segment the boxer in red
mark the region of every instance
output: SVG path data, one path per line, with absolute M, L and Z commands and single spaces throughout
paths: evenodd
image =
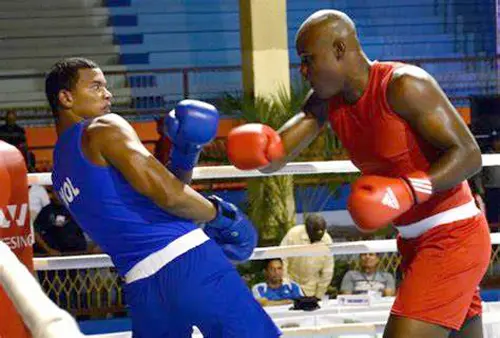
M 484 216 L 476 207 L 466 179 L 481 169 L 481 152 L 468 128 L 433 77 L 418 67 L 399 63 L 370 61 L 362 49 L 352 20 L 340 11 L 324 10 L 312 14 L 299 28 L 296 39 L 296 47 L 301 60 L 301 73 L 310 82 L 312 89 L 301 112 L 285 124 L 278 133 L 266 126 L 252 124 L 236 128 L 230 132 L 228 139 L 228 155 L 233 164 L 241 169 L 258 169 L 266 173 L 277 170 L 291 160 L 315 138 L 328 121 L 362 175 L 353 185 L 348 202 L 348 208 L 355 223 L 363 231 L 374 231 L 392 223 L 399 231 L 398 246 L 403 258 L 402 265 L 404 279 L 399 288 L 384 334 L 386 338 L 403 337 L 482 337 L 481 307 L 478 286 L 488 266 L 491 250 L 489 230 Z
M 22 263 L 27 266 L 31 272 L 33 269 L 33 254 L 32 250 L 33 238 L 29 222 L 27 171 L 24 158 L 20 151 L 16 148 L 0 140 L 0 239 L 8 245 Z M 6 293 L 0 287 L 0 338 L 11 338 L 9 337 L 21 338 L 30 337 L 30 334 Z

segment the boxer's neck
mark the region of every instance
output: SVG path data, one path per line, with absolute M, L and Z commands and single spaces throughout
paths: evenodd
M 373 61 L 369 60 L 362 50 L 360 53 L 355 56 L 352 61 L 353 65 L 351 68 L 353 69 L 347 78 L 346 84 L 343 91 L 343 96 L 346 103 L 350 104 L 354 104 L 361 98 L 367 87 L 369 83 L 370 76 L 370 72 Z
M 81 122 L 84 119 L 78 116 L 77 116 L 70 111 L 59 112 L 56 122 L 56 131 L 59 136 L 63 134 L 64 132 L 65 131 L 77 123 Z

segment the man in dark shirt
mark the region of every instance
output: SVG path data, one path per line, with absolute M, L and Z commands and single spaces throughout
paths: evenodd
M 72 218 L 65 206 L 58 200 L 55 194 L 51 195 L 51 203 L 42 209 L 35 220 L 34 224 L 35 232 L 35 240 L 36 242 L 34 247 L 35 253 L 41 254 L 58 255 L 66 253 L 84 253 L 87 249 L 87 242 L 82 230 Z
M 6 123 L 0 127 L 0 139 L 16 147 L 21 150 L 25 147 L 26 143 L 26 137 L 24 128 L 20 126 L 16 123 L 17 117 L 16 112 L 12 110 L 7 111 L 5 119 Z

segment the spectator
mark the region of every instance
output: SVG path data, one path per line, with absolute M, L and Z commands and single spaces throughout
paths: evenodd
M 30 173 L 32 173 L 36 172 L 36 157 L 34 153 L 34 152 L 28 150 L 26 145 L 26 160 L 27 168 Z
M 379 257 L 376 253 L 367 253 L 363 254 L 360 254 L 360 270 L 362 271 L 352 270 L 348 271 L 343 278 L 340 290 L 341 294 L 362 294 L 367 293 L 370 291 L 375 292 L 382 296 L 394 296 L 395 292 L 395 282 L 394 278 L 390 273 L 378 271 Z
M 265 282 L 259 283 L 253 286 L 252 290 L 255 298 L 257 299 L 262 306 L 283 305 L 293 303 L 293 299 L 299 298 L 303 296 L 300 286 L 295 282 L 283 278 L 283 261 L 279 258 L 275 258 L 267 260 L 264 271 Z
M 320 257 L 292 257 L 283 259 L 286 276 L 298 283 L 306 296 L 314 296 L 321 300 L 325 294 L 333 276 L 334 264 L 333 255 Z M 317 245 L 329 245 L 333 243 L 332 239 L 326 231 L 326 222 L 324 218 L 316 213 L 306 216 L 305 225 L 298 225 L 290 229 L 281 242 L 281 246 L 310 244 Z
M 0 127 L 0 139 L 16 147 L 21 150 L 25 154 L 26 141 L 26 137 L 24 128 L 20 126 L 16 123 L 17 115 L 14 110 L 7 111 L 5 119 L 6 123 Z
M 69 253 L 73 254 L 80 253 L 85 253 L 87 249 L 87 242 L 82 230 L 72 218 L 65 206 L 59 200 L 54 193 L 51 196 L 51 202 L 41 210 L 34 222 L 35 238 L 35 242 L 34 249 L 35 253 L 42 254 L 57 255 Z
M 32 166 L 32 161 L 28 152 L 27 141 L 25 132 L 24 128 L 20 126 L 16 123 L 17 119 L 17 115 L 14 110 L 7 111 L 5 119 L 6 123 L 0 127 L 0 139 L 14 146 L 20 150 L 24 157 L 28 170 L 35 169 Z
M 79 254 L 86 253 L 87 249 L 87 242 L 82 230 L 75 222 L 66 208 L 59 200 L 56 193 L 50 193 L 51 200 L 49 204 L 42 208 L 34 221 L 35 243 L 33 247 L 35 254 L 54 256 L 68 254 Z M 69 270 L 45 271 L 39 271 L 38 276 L 40 281 L 47 280 L 52 281 L 57 278 L 64 283 L 72 286 L 67 290 L 62 291 L 56 288 L 52 288 L 46 291 L 48 295 L 55 303 L 64 308 L 73 310 L 78 308 L 79 304 L 87 304 L 86 300 L 89 296 L 93 298 L 95 293 L 89 292 L 88 279 L 94 279 L 94 273 L 90 272 L 86 275 L 85 270 L 71 269 Z
M 29 200 L 30 220 L 30 224 L 33 224 L 41 210 L 46 206 L 50 204 L 50 198 L 48 193 L 44 186 L 37 184 L 32 184 L 29 189 Z

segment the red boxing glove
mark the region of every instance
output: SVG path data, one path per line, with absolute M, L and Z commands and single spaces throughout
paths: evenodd
M 374 231 L 386 226 L 392 221 L 410 209 L 413 205 L 425 202 L 432 196 L 432 183 L 426 173 L 418 171 L 403 178 L 392 178 L 377 176 L 363 176 L 356 181 L 352 186 L 352 190 L 348 200 L 348 209 L 355 223 L 361 230 L 368 231 Z
M 228 135 L 227 146 L 228 157 L 231 163 L 236 167 L 243 170 L 249 170 L 262 168 L 270 164 L 272 161 L 282 159 L 285 155 L 285 151 L 280 137 L 278 133 L 270 127 L 262 124 L 253 123 L 243 125 L 232 129 Z

